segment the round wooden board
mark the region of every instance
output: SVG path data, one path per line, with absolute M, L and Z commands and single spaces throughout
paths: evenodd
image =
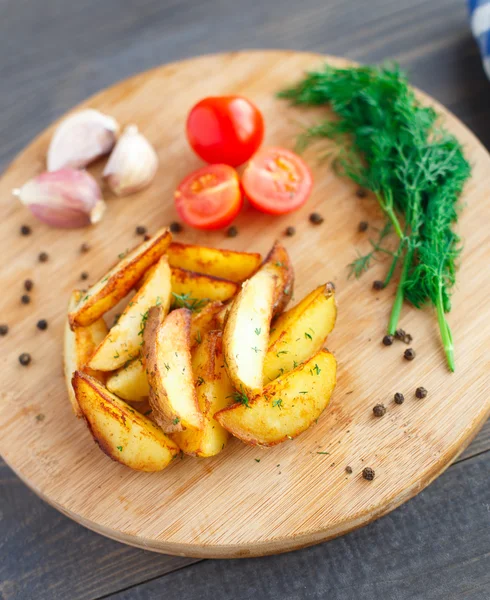
M 269 51 L 232 53 L 189 60 L 145 72 L 98 94 L 82 105 L 97 108 L 125 123 L 136 122 L 157 148 L 161 163 L 154 185 L 138 195 L 120 200 L 107 193 L 108 210 L 102 223 L 90 229 L 73 231 L 51 229 L 34 220 L 18 202 L 10 198 L 10 190 L 42 170 L 53 127 L 42 133 L 9 167 L 0 184 L 1 205 L 0 232 L 3 292 L 0 297 L 0 321 L 9 323 L 10 333 L 1 340 L 0 450 L 7 463 L 41 497 L 77 522 L 116 540 L 158 552 L 199 557 L 243 557 L 281 552 L 313 544 L 352 530 L 392 510 L 430 483 L 469 443 L 489 413 L 487 342 L 489 338 L 489 281 L 483 271 L 489 260 L 486 216 L 490 210 L 490 159 L 484 148 L 458 120 L 435 102 L 447 125 L 464 144 L 474 170 L 463 199 L 465 207 L 459 226 L 466 243 L 450 320 L 455 338 L 457 373 L 448 373 L 433 312 L 404 307 L 401 325 L 414 336 L 415 362 L 404 361 L 402 342 L 385 349 L 381 344 L 395 288 L 374 292 L 370 284 L 385 272 L 387 264 L 378 264 L 359 280 L 348 279 L 346 266 L 355 256 L 356 249 L 367 250 L 369 234 L 357 233 L 358 222 L 366 219 L 373 228 L 382 225 L 382 217 L 373 198 L 358 199 L 353 185 L 337 178 L 327 164 L 318 162 L 320 146 L 305 153 L 316 177 L 313 195 L 307 206 L 296 214 L 279 218 L 266 217 L 247 207 L 237 220 L 239 237 L 228 240 L 223 232 L 204 233 L 187 229 L 177 239 L 265 253 L 287 225 L 296 225 L 296 236 L 284 238 L 296 269 L 296 299 L 327 279 L 336 282 L 340 317 L 327 345 L 339 361 L 338 384 L 330 405 L 317 424 L 298 438 L 268 451 L 245 446 L 235 439 L 217 458 L 177 460 L 162 473 L 136 473 L 108 459 L 94 444 L 84 423 L 73 418 L 62 375 L 62 332 L 69 292 L 80 285 L 80 272 L 89 271 L 91 281 L 103 273 L 121 251 L 137 243 L 134 226 L 143 224 L 153 230 L 174 220 L 173 190 L 182 177 L 201 164 L 186 144 L 184 127 L 187 111 L 199 99 L 208 95 L 239 93 L 251 98 L 263 111 L 267 128 L 266 143 L 291 147 L 301 125 L 315 122 L 326 109 L 296 109 L 275 98 L 275 92 L 298 80 L 305 69 L 319 67 L 325 59 L 342 66 L 347 61 L 305 53 Z M 31 305 L 21 305 L 22 281 L 30 277 L 35 282 Z M 372 417 L 372 405 L 383 401 L 389 409 L 382 419 Z M 326 218 L 321 226 L 310 225 L 307 215 L 315 209 Z M 375 468 L 376 480 L 367 483 L 359 474 L 366 465 Z M 34 359 L 28 369 L 19 365 L 19 353 L 29 351 Z M 430 391 L 426 400 L 416 400 L 413 391 L 421 384 Z M 32 225 L 32 236 L 21 237 L 18 229 L 23 222 Z M 398 407 L 391 399 L 396 391 L 405 393 L 405 403 Z M 50 328 L 43 333 L 35 328 L 38 319 L 47 318 Z M 41 265 L 36 258 L 40 250 L 49 252 L 49 261 Z M 83 241 L 92 247 L 86 255 L 78 251 Z M 89 170 L 99 175 L 104 161 Z

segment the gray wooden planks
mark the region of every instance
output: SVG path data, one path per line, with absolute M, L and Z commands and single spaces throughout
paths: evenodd
M 1 133 L 0 166 L 5 166 L 22 147 L 55 118 L 92 93 L 120 79 L 160 63 L 209 52 L 255 47 L 292 48 L 342 55 L 365 62 L 394 58 L 410 71 L 413 83 L 444 103 L 474 130 L 484 143 L 490 145 L 490 85 L 483 75 L 477 50 L 468 29 L 465 3 L 460 0 L 408 0 L 402 3 L 385 0 L 304 0 L 300 3 L 290 0 L 249 1 L 191 0 L 80 0 L 76 3 L 59 0 L 1 0 L 2 16 L 0 23 L 0 129 Z M 238 598 L 324 598 L 340 599 L 380 597 L 384 599 L 481 599 L 490 597 L 488 545 L 489 493 L 479 478 L 489 470 L 490 450 L 490 422 L 460 458 L 476 457 L 454 466 L 427 490 L 399 510 L 365 529 L 315 548 L 280 557 L 227 563 L 215 561 L 183 568 L 195 561 L 156 555 L 117 544 L 84 529 L 44 504 L 4 466 L 0 465 L 0 598 L 97 598 L 130 587 L 121 597 L 141 598 L 160 597 L 168 589 L 183 600 L 220 591 L 223 598 L 236 586 Z M 268 582 L 272 594 L 259 595 Z M 137 587 L 142 582 L 156 578 L 155 582 Z M 182 571 L 162 577 L 177 568 Z

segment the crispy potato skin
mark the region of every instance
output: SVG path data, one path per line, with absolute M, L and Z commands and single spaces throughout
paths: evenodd
M 65 324 L 64 339 L 64 372 L 69 398 L 74 412 L 77 417 L 81 417 L 82 414 L 74 393 L 71 383 L 72 377 L 75 371 L 82 370 L 100 381 L 104 381 L 104 373 L 90 369 L 86 366 L 92 355 L 95 349 L 107 334 L 108 329 L 103 319 L 99 319 L 89 326 L 76 328 L 73 332 L 67 319 Z M 76 289 L 72 294 L 69 302 L 68 311 L 73 310 L 76 306 L 82 296 L 82 292 Z
M 226 367 L 231 380 L 238 390 L 242 390 L 249 394 L 257 393 L 262 389 L 263 371 L 263 364 L 268 346 L 270 322 L 272 317 L 272 310 L 276 285 L 276 276 L 270 271 L 261 269 L 251 278 L 243 283 L 241 290 L 233 302 L 226 321 L 223 337 L 223 343 Z
M 291 299 L 294 289 L 294 270 L 288 253 L 283 245 L 278 241 L 276 241 L 264 261 L 260 269 L 269 271 L 276 276 L 276 287 L 274 296 L 273 311 L 274 316 L 280 314 L 285 308 Z
M 149 387 L 147 375 L 140 358 L 135 358 L 126 366 L 122 367 L 115 372 L 110 374 L 106 382 L 108 390 L 124 400 L 134 402 L 141 402 L 147 399 L 149 395 Z
M 182 269 L 176 267 L 172 267 L 172 290 L 175 294 L 182 295 L 188 294 L 193 298 L 214 301 L 226 301 L 233 297 L 238 291 L 240 286 L 235 282 L 217 277 L 203 274 Z
M 106 337 L 96 349 L 90 360 L 89 367 L 103 371 L 113 371 L 121 367 L 139 354 L 142 340 L 142 333 L 149 309 L 158 303 L 166 315 L 169 311 L 171 300 L 171 274 L 166 255 L 162 256 L 156 265 L 150 269 L 150 274 L 119 317 L 118 321 L 111 329 Z
M 261 262 L 261 254 L 253 253 L 239 252 L 173 242 L 168 249 L 169 264 L 173 267 L 201 273 L 221 278 L 240 283 L 251 276 L 258 268 Z
M 104 453 L 112 459 L 133 469 L 144 471 L 159 471 L 166 467 L 180 451 L 177 444 L 167 436 L 151 421 L 111 393 L 98 381 L 84 373 L 76 370 L 72 382 L 74 392 L 82 413 L 95 441 Z
M 321 350 L 308 361 L 289 373 L 275 380 L 264 388 L 262 393 L 248 399 L 248 405 L 237 403 L 216 413 L 215 418 L 224 428 L 247 444 L 269 447 L 295 437 L 310 427 L 327 406 L 336 383 L 336 362 L 334 356 L 326 350 Z
M 111 270 L 89 289 L 74 311 L 70 312 L 69 316 L 70 326 L 74 327 L 87 326 L 97 320 L 124 298 L 142 277 L 149 267 L 156 263 L 166 251 L 171 241 L 171 235 L 167 228 L 160 230 L 149 240 L 141 244 L 121 259 Z
M 328 283 L 315 289 L 294 307 L 281 314 L 274 323 L 264 364 L 264 386 L 280 375 L 289 372 L 297 365 L 307 360 L 324 346 L 327 337 L 334 327 L 336 319 L 337 309 L 333 285 Z
M 191 350 L 192 350 L 201 343 L 207 333 L 212 330 L 219 329 L 218 316 L 223 308 L 223 303 L 219 301 L 209 302 L 200 312 L 192 313 L 190 335 Z
M 232 401 L 233 387 L 224 368 L 222 345 L 222 331 L 210 331 L 204 336 L 200 345 L 196 347 L 193 354 L 192 363 L 198 398 L 199 406 L 204 418 L 204 428 L 198 431 L 190 429 L 171 435 L 185 454 L 200 457 L 208 457 L 216 455 L 223 450 L 228 440 L 229 434 L 214 418 L 214 413 L 229 405 Z
M 190 346 L 191 311 L 183 308 L 172 311 L 166 318 L 161 307 L 153 307 L 150 311 L 144 334 L 144 356 L 150 389 L 149 399 L 153 412 L 153 416 L 162 429 L 167 432 L 179 431 L 183 428 L 202 429 L 204 422 L 199 408 L 193 379 Z

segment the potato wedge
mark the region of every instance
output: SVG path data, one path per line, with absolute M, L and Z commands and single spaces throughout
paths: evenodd
M 192 371 L 190 344 L 191 312 L 183 308 L 172 311 L 166 318 L 162 307 L 154 307 L 150 309 L 148 321 L 144 333 L 144 356 L 150 389 L 149 399 L 154 418 L 163 430 L 167 432 L 179 431 L 183 428 L 202 429 L 204 425 L 203 417 L 199 409 Z
M 148 398 L 149 394 L 149 385 L 147 375 L 140 358 L 135 358 L 126 365 L 115 372 L 109 375 L 106 382 L 106 386 L 110 392 L 127 401 L 136 402 L 141 402 Z
M 274 295 L 273 311 L 273 315 L 278 315 L 283 311 L 289 302 L 292 296 L 294 288 L 294 270 L 288 253 L 283 245 L 278 241 L 276 241 L 263 263 L 260 269 L 269 271 L 276 276 L 276 287 Z
M 317 287 L 294 307 L 281 314 L 273 324 L 269 341 L 269 345 L 264 364 L 264 386 L 280 375 L 292 370 L 299 364 L 307 360 L 324 346 L 327 337 L 335 325 L 337 310 L 333 285 L 329 283 Z
M 195 304 L 201 308 L 205 301 L 225 301 L 233 297 L 239 289 L 239 284 L 231 281 L 212 276 L 184 270 L 176 267 L 172 267 L 172 292 L 174 296 L 174 302 L 177 306 L 189 308 L 193 308 L 193 305 L 188 302 L 194 303 L 195 300 L 200 301 Z M 189 300 L 185 297 L 189 295 Z
M 103 371 L 113 371 L 119 368 L 139 354 L 143 338 L 143 333 L 149 309 L 153 306 L 160 305 L 165 315 L 169 311 L 171 299 L 171 275 L 167 257 L 162 255 L 155 267 L 151 269 L 151 274 L 132 299 L 106 337 L 96 349 L 89 363 L 89 367 Z
M 208 304 L 199 312 L 192 313 L 191 322 L 190 338 L 191 342 L 191 350 L 201 343 L 207 333 L 212 330 L 219 329 L 218 316 L 222 310 L 223 306 L 222 302 L 216 301 Z
M 264 359 L 268 346 L 270 324 L 276 286 L 276 276 L 269 270 L 259 270 L 256 274 L 242 284 L 242 289 L 234 300 L 226 321 L 223 337 L 223 343 L 226 367 L 229 375 L 236 388 L 248 394 L 254 394 L 260 392 L 262 388 Z
M 222 451 L 228 440 L 230 434 L 213 418 L 216 412 L 228 406 L 233 402 L 232 397 L 234 390 L 224 367 L 222 344 L 222 331 L 211 331 L 204 336 L 200 345 L 196 347 L 192 359 L 192 366 L 197 392 L 199 406 L 204 418 L 204 428 L 198 431 L 190 429 L 171 435 L 185 454 L 201 457 L 211 457 Z
M 80 327 L 72 331 L 67 318 L 64 333 L 64 373 L 68 391 L 69 398 L 76 417 L 81 417 L 82 414 L 74 393 L 71 383 L 72 377 L 75 371 L 82 370 L 88 373 L 97 379 L 103 381 L 104 377 L 103 373 L 91 370 L 86 365 L 93 353 L 95 349 L 107 334 L 108 330 L 106 323 L 103 319 L 99 319 L 87 327 Z M 73 311 L 83 295 L 81 291 L 75 289 L 72 293 L 69 303 L 68 312 Z
M 308 428 L 320 415 L 327 406 L 336 383 L 336 361 L 333 355 L 325 350 L 321 350 L 309 360 L 289 373 L 275 380 L 264 388 L 262 393 L 248 399 L 244 397 L 243 403 L 237 403 L 216 413 L 214 418 L 234 436 L 251 445 L 272 446 L 297 436 Z
M 121 259 L 109 272 L 90 288 L 75 309 L 68 316 L 72 327 L 88 326 L 101 317 L 129 293 L 148 268 L 157 262 L 167 249 L 171 241 L 171 235 L 167 228 L 159 230 L 154 236 L 125 255 L 121 255 Z
M 177 444 L 163 433 L 155 424 L 109 391 L 99 381 L 80 371 L 76 371 L 73 380 L 73 388 L 82 413 L 94 439 L 104 453 L 114 460 L 136 470 L 147 471 L 159 471 L 166 467 L 180 451 Z
M 174 242 L 169 246 L 168 250 L 169 262 L 172 267 L 198 272 L 240 283 L 251 276 L 258 268 L 261 262 L 261 255 L 256 253 L 239 252 Z

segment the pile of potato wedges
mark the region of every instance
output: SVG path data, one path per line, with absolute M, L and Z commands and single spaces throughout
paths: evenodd
M 286 249 L 277 241 L 264 261 L 259 254 L 216 249 L 172 242 L 170 231 L 163 229 L 120 258 L 119 262 L 87 291 L 74 290 L 69 304 L 64 343 L 64 364 L 69 396 L 75 415 L 84 418 L 97 444 L 111 458 L 133 469 L 147 471 L 159 471 L 180 453 L 201 457 L 212 457 L 224 449 L 231 434 L 248 444 L 267 447 L 294 438 L 316 421 L 327 405 L 336 383 L 336 360 L 323 346 L 335 323 L 337 311 L 333 284 L 329 283 L 317 287 L 291 309 L 285 310 L 293 292 L 294 271 Z M 131 293 L 135 292 L 110 330 L 103 317 Z

